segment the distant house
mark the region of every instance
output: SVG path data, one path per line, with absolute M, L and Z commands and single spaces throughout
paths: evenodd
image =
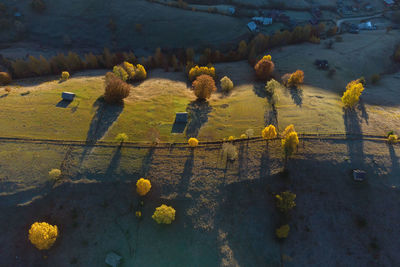
M 65 101 L 73 101 L 75 97 L 75 94 L 70 92 L 62 92 L 62 99 Z
M 376 29 L 376 26 L 374 25 L 369 21 L 368 22 L 362 23 L 358 25 L 358 29 L 361 30 L 372 30 Z
M 253 32 L 257 30 L 257 24 L 256 26 L 255 22 L 252 21 L 248 23 L 247 26 L 251 32 Z
M 392 6 L 395 2 L 392 0 L 384 0 L 385 4 L 388 6 Z

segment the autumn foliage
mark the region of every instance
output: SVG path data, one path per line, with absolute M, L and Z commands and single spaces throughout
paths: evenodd
M 256 75 L 259 79 L 264 80 L 265 80 L 272 76 L 271 75 L 274 70 L 275 65 L 274 64 L 271 59 L 271 56 L 269 55 L 265 56 L 261 59 L 261 60 L 257 62 L 254 68 L 256 73 Z
M 45 222 L 35 222 L 31 227 L 29 231 L 29 235 L 28 237 L 30 241 L 37 249 L 42 250 L 46 250 L 51 248 L 56 240 L 58 236 L 58 229 L 56 225 L 51 225 Z
M 272 139 L 276 137 L 277 135 L 276 129 L 274 125 L 270 125 L 266 127 L 262 130 L 262 137 L 265 139 Z
M 203 75 L 198 76 L 194 82 L 193 81 L 192 85 L 194 92 L 198 99 L 203 100 L 208 99 L 211 95 L 213 91 L 214 93 L 217 89 L 214 80 L 211 76 L 203 74 Z
M 130 90 L 130 85 L 123 81 L 113 73 L 109 72 L 106 74 L 105 81 L 105 89 L 104 98 L 106 102 L 112 104 L 116 103 L 120 103 L 125 98 L 129 96 Z
M 189 146 L 195 148 L 193 147 L 197 147 L 199 142 L 196 138 L 190 138 L 188 141 Z
M 11 74 L 9 74 L 6 72 L 0 72 L 0 85 L 6 85 L 10 83 L 11 83 L 12 79 L 10 75 Z
M 299 141 L 297 133 L 294 131 L 289 133 L 282 139 L 282 145 L 285 156 L 286 157 L 288 157 L 292 155 L 296 150 L 299 143 Z
M 362 93 L 364 89 L 364 87 L 362 83 L 357 80 L 353 80 L 355 81 L 351 81 L 346 87 L 346 90 L 343 95 L 341 99 L 343 103 L 345 108 L 352 108 L 357 104 Z
M 171 224 L 175 219 L 175 214 L 176 212 L 174 208 L 163 204 L 161 206 L 157 207 L 152 217 L 158 224 Z
M 295 72 L 291 74 L 288 80 L 288 85 L 292 87 L 295 87 L 303 83 L 304 81 L 304 72 L 301 70 L 296 70 Z
M 141 196 L 143 196 L 145 195 L 149 192 L 151 188 L 151 184 L 150 180 L 142 178 L 141 178 L 137 181 L 136 186 L 137 193 Z
M 282 226 L 276 229 L 276 236 L 279 238 L 284 239 L 282 238 L 287 238 L 287 237 L 289 233 L 290 229 L 289 225 L 285 224 L 287 225 L 282 225 Z
M 217 77 L 216 76 L 215 73 L 215 69 L 214 67 L 210 67 L 204 66 L 205 67 L 200 67 L 196 65 L 189 70 L 188 76 L 190 81 L 193 81 L 198 77 L 202 75 L 208 75 L 213 78 Z
M 277 201 L 277 208 L 281 211 L 286 213 L 292 209 L 296 206 L 295 200 L 296 196 L 297 195 L 289 191 L 285 191 L 275 196 Z

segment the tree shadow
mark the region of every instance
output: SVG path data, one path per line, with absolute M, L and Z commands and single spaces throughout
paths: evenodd
M 263 98 L 267 98 L 267 92 L 265 88 L 265 84 L 257 84 L 253 86 L 253 91 L 258 97 Z
M 247 177 L 248 161 L 248 156 L 247 158 L 248 152 L 248 142 L 243 142 L 245 141 L 241 142 L 240 143 L 238 156 L 239 170 L 239 180 L 245 179 Z
M 260 162 L 260 171 L 259 175 L 260 181 L 264 181 L 270 174 L 270 168 L 269 164 L 270 164 L 269 156 L 269 152 L 267 146 L 267 144 L 265 148 L 263 151 L 262 156 Z
M 72 101 L 62 100 L 60 101 L 56 104 L 56 107 L 65 108 L 66 108 L 70 105 Z
M 153 158 L 154 153 L 156 149 L 154 145 L 153 147 L 149 148 L 149 150 L 147 154 L 145 156 L 142 161 L 142 166 L 140 172 L 140 176 L 142 177 L 146 177 L 150 169 L 150 168 Z
M 212 108 L 207 101 L 200 101 L 196 100 L 189 103 L 186 109 L 187 113 L 188 111 L 189 118 L 186 130 L 186 135 L 188 138 L 193 137 L 197 137 L 199 133 L 200 129 L 208 120 L 208 115 L 212 110 Z
M 351 162 L 355 168 L 359 168 L 364 165 L 363 141 L 362 138 L 362 131 L 357 112 L 353 109 L 344 109 L 344 113 L 343 117 L 345 126 L 346 136 L 346 142 L 348 147 L 348 151 Z
M 120 162 L 122 155 L 121 150 L 121 146 L 117 146 L 116 150 L 113 155 L 109 165 L 105 173 L 105 180 L 111 181 L 112 176 L 114 175 L 120 164 Z
M 189 186 L 190 180 L 193 175 L 194 159 L 194 149 L 190 149 L 190 153 L 185 163 L 183 172 L 182 172 L 179 186 L 178 190 L 179 194 L 183 197 Z
M 8 93 L 0 95 L 0 98 L 4 98 L 8 96 Z
M 93 108 L 96 108 L 96 112 L 92 119 L 89 129 L 87 134 L 86 143 L 90 144 L 94 144 L 106 134 L 108 130 L 111 126 L 118 118 L 122 111 L 124 107 L 123 103 L 116 105 L 110 105 L 104 102 L 103 97 L 99 97 L 93 105 Z
M 389 150 L 392 166 L 392 173 L 396 170 L 400 169 L 399 168 L 399 161 L 398 156 L 397 156 L 395 151 L 394 148 L 393 144 L 388 144 L 389 148 Z
M 368 124 L 369 115 L 368 114 L 365 107 L 364 101 L 361 98 L 358 105 L 358 109 L 359 108 L 361 112 L 361 116 L 366 122 Z
M 297 106 L 301 107 L 303 98 L 303 90 L 299 88 L 292 87 L 288 89 L 291 95 L 291 97 L 293 101 Z
M 86 140 L 86 145 L 81 157 L 80 162 L 81 167 L 86 155 L 91 152 L 94 146 L 93 146 L 97 141 L 103 137 L 111 126 L 117 119 L 121 113 L 124 107 L 124 104 L 116 105 L 110 105 L 104 102 L 103 97 L 99 97 L 94 103 L 92 107 L 96 110 L 95 114 L 92 119 L 87 135 Z
M 265 126 L 269 125 L 273 125 L 276 127 L 278 127 L 278 113 L 275 104 L 270 104 L 267 108 L 264 115 Z

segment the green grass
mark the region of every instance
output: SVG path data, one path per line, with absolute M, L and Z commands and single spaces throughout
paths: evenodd
M 73 78 L 60 84 L 56 81 L 45 82 L 34 87 L 13 86 L 11 94 L 0 99 L 0 125 L 0 136 L 42 138 L 72 140 L 86 140 L 90 126 L 98 108 L 94 104 L 98 98 L 102 96 L 104 88 L 103 76 Z M 175 117 L 175 113 L 185 111 L 191 102 L 195 99 L 183 80 L 172 80 L 156 78 L 151 78 L 133 88 L 130 97 L 126 99 L 123 110 L 109 127 L 103 138 L 110 141 L 114 140 L 116 135 L 122 132 L 127 134 L 130 141 L 152 141 L 156 137 L 165 142 L 184 142 L 187 138 L 185 133 L 173 134 L 171 132 Z M 210 112 L 202 117 L 201 124 L 197 126 L 199 140 L 220 140 L 232 135 L 238 138 L 242 134 L 248 129 L 253 129 L 255 135 L 259 136 L 261 131 L 268 121 L 266 117 L 268 106 L 266 98 L 259 97 L 254 93 L 252 84 L 246 84 L 235 88 L 230 96 L 215 95 L 209 100 Z M 303 86 L 302 105 L 296 105 L 289 90 L 283 87 L 276 91 L 279 100 L 277 105 L 279 128 L 280 132 L 289 124 L 294 124 L 298 132 L 344 132 L 342 112 L 339 96 L 335 94 L 310 86 Z M 67 108 L 56 107 L 62 91 L 70 91 L 76 93 L 77 97 Z M 20 94 L 28 90 L 32 91 L 24 97 Z

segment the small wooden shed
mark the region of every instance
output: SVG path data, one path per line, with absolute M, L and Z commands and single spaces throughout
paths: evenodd
M 75 97 L 75 93 L 69 92 L 62 92 L 62 99 L 65 101 L 73 101 Z

